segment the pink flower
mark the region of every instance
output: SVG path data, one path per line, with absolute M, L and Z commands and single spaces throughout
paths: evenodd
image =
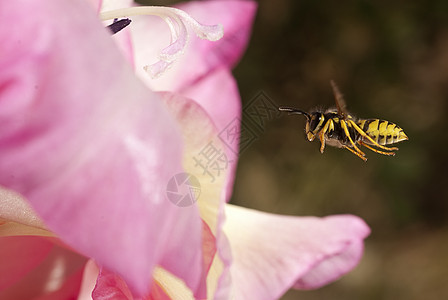
M 235 164 L 231 164 L 212 182 L 192 158 L 211 142 L 230 157 L 235 149 L 226 148 L 217 134 L 241 113 L 239 94 L 230 70 L 240 57 L 248 40 L 255 4 L 247 1 L 192 2 L 180 7 L 203 24 L 223 23 L 225 35 L 219 41 L 213 42 L 192 38 L 186 48 L 185 24 L 211 40 L 219 38 L 220 26 L 201 27 L 181 11 L 157 10 L 172 26 L 161 27 L 156 18 L 135 18 L 130 26 L 112 37 L 98 19 L 99 3 L 92 1 L 97 11 L 84 1 L 48 0 L 43 3 L 16 0 L 0 2 L 0 17 L 4 25 L 0 30 L 0 186 L 0 298 L 64 299 L 90 297 L 97 299 L 130 299 L 143 296 L 147 299 L 168 299 L 182 296 L 219 299 L 236 298 L 272 299 L 280 297 L 289 287 L 316 288 L 336 279 L 349 271 L 358 263 L 363 251 L 363 241 L 370 229 L 355 216 L 337 216 L 319 219 L 277 216 L 228 205 L 234 178 Z M 182 171 L 198 177 L 202 192 L 194 205 L 181 208 L 167 200 L 166 187 L 171 178 Z M 105 10 L 112 9 L 112 2 L 105 2 L 101 18 L 109 18 Z M 164 30 L 171 27 L 172 44 L 166 48 L 170 32 Z M 151 52 L 165 48 L 156 60 Z M 151 79 L 148 74 L 164 73 L 157 79 Z M 119 11 L 108 14 L 113 18 Z

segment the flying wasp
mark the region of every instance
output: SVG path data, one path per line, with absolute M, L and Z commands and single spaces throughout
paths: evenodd
M 300 114 L 305 116 L 307 120 L 305 130 L 307 139 L 312 142 L 317 136 L 321 143 L 320 152 L 323 153 L 326 144 L 332 146 L 340 148 L 345 148 L 363 160 L 368 161 L 364 154 L 357 145 L 365 147 L 377 153 L 394 157 L 397 147 L 385 147 L 384 145 L 394 144 L 408 139 L 402 128 L 388 121 L 379 119 L 363 119 L 357 118 L 350 114 L 346 109 L 346 105 L 342 95 L 334 81 L 330 81 L 335 98 L 336 108 L 331 108 L 324 111 L 319 110 L 308 112 L 289 107 L 279 107 L 279 111 L 285 111 L 291 114 Z

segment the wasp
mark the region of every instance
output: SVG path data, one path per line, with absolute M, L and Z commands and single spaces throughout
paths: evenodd
M 279 107 L 279 111 L 284 111 L 290 114 L 297 114 L 304 115 L 307 120 L 305 128 L 305 133 L 308 140 L 313 141 L 317 136 L 321 142 L 320 153 L 324 152 L 325 145 L 328 145 L 340 148 L 345 148 L 363 160 L 367 161 L 365 154 L 358 146 L 364 146 L 372 151 L 383 155 L 394 156 L 398 147 L 387 147 L 384 145 L 394 144 L 408 139 L 402 128 L 391 122 L 379 119 L 365 119 L 357 118 L 351 114 L 346 109 L 346 105 L 342 95 L 334 81 L 330 81 L 335 98 L 336 108 L 330 108 L 325 111 L 318 110 L 307 112 L 290 107 Z

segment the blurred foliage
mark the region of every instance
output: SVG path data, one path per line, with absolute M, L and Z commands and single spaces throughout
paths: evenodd
M 369 159 L 367 164 L 346 150 L 327 147 L 324 154 L 320 154 L 318 141 L 309 144 L 304 135 L 305 117 L 285 115 L 268 123 L 263 134 L 241 155 L 232 203 L 269 212 L 301 216 L 307 215 L 354 214 L 363 218 L 373 230 L 366 242 L 365 254 L 359 266 L 351 273 L 334 283 L 315 291 L 289 291 L 284 299 L 448 299 L 448 171 L 448 121 L 448 1 L 331 1 L 259 0 L 259 8 L 248 50 L 234 72 L 241 92 L 243 103 L 247 103 L 261 90 L 267 93 L 275 103 L 307 110 L 320 106 L 325 107 L 332 106 L 334 102 L 329 80 L 334 78 L 345 97 L 349 111 L 362 118 L 382 118 L 396 123 L 404 129 L 411 140 L 398 144 L 400 148 L 395 157 L 386 157 L 364 149 Z

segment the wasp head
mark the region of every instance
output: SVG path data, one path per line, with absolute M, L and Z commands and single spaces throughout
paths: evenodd
M 322 112 L 314 112 L 309 115 L 309 116 L 308 120 L 306 124 L 306 128 L 305 129 L 307 137 L 309 141 L 313 141 L 318 133 L 323 127 L 325 122 L 324 123 L 325 118 Z

